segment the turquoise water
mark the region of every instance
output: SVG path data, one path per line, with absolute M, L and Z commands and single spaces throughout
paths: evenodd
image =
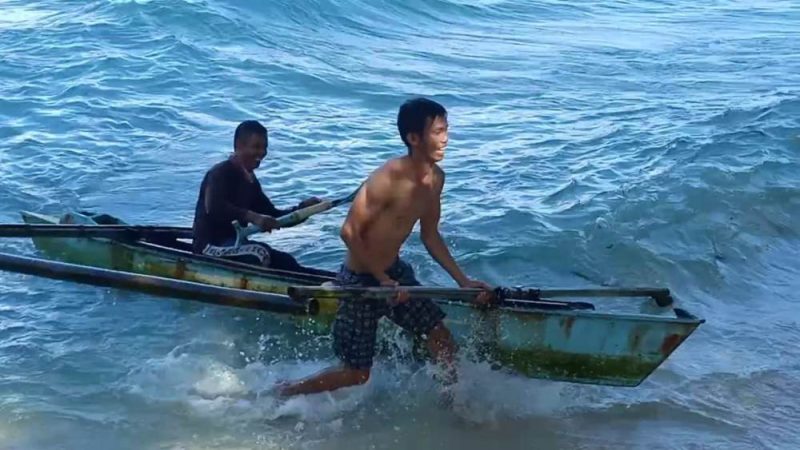
M 649 2 L 307 0 L 258 2 L 235 0 L 0 1 L 0 222 L 18 222 L 20 209 L 57 214 L 76 207 L 102 211 L 142 224 L 189 225 L 203 171 L 228 154 L 234 126 L 242 119 L 259 118 L 271 129 L 270 154 L 258 175 L 275 202 L 285 206 L 309 195 L 332 196 L 347 193 L 383 160 L 403 152 L 394 124 L 397 106 L 410 95 L 430 95 L 449 108 L 452 135 L 444 166 L 447 172 L 442 229 L 458 260 L 469 274 L 501 285 L 669 285 L 689 310 L 709 320 L 647 381 L 634 390 L 568 385 L 504 376 L 479 365 L 466 365 L 459 394 L 466 401 L 457 412 L 437 408 L 429 375 L 417 366 L 382 361 L 367 387 L 279 403 L 268 396 L 246 399 L 280 377 L 307 375 L 332 361 L 324 339 L 309 345 L 289 336 L 271 317 L 0 272 L 0 447 L 18 449 L 471 448 L 797 448 L 800 444 L 800 317 L 797 294 L 800 287 L 800 9 L 796 2 L 675 1 Z M 337 231 L 346 211 L 342 208 L 268 237 L 271 244 L 294 253 L 305 263 L 334 269 L 344 254 Z M 413 237 L 404 251 L 425 283 L 451 283 Z M 3 240 L 0 251 L 34 255 L 30 241 Z

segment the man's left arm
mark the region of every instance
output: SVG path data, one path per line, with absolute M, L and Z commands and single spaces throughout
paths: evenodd
M 439 265 L 446 270 L 459 286 L 464 287 L 470 281 L 462 271 L 452 256 L 438 229 L 441 212 L 441 198 L 444 182 L 444 173 L 440 172 L 433 201 L 425 210 L 420 219 L 421 240 L 431 256 L 436 260 Z
M 295 209 L 290 209 L 286 210 L 282 209 L 278 209 L 264 193 L 259 185 L 258 194 L 255 200 L 254 211 L 266 215 L 276 218 L 289 213 Z
M 487 291 L 478 295 L 476 302 L 480 304 L 486 304 L 492 301 L 493 297 L 490 286 L 484 282 L 468 278 L 462 271 L 452 256 L 443 239 L 438 229 L 441 211 L 441 195 L 444 183 L 444 173 L 440 171 L 440 178 L 432 204 L 427 208 L 420 219 L 421 233 L 421 238 L 430 255 L 439 263 L 462 288 L 478 288 Z
M 260 185 L 258 187 L 258 194 L 256 200 L 255 211 L 267 215 L 277 218 L 314 204 L 319 202 L 320 200 L 315 197 L 310 198 L 303 201 L 299 204 L 297 206 L 286 209 L 280 209 L 275 206 L 263 191 Z

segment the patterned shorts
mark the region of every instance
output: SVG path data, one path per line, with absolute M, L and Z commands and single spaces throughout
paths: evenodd
M 221 246 L 207 245 L 203 251 L 204 255 L 233 260 L 266 267 L 271 266 L 271 248 L 265 244 L 261 243 L 248 243 L 235 247 L 231 242 L 229 245 Z
M 445 317 L 445 313 L 431 299 L 419 299 L 413 298 L 402 304 L 393 306 L 384 301 L 364 299 L 345 300 L 341 302 L 333 326 L 333 348 L 335 353 L 350 369 L 365 370 L 371 368 L 375 353 L 378 323 L 384 315 L 403 328 L 417 335 L 423 336 L 429 333 Z M 379 282 L 371 275 L 354 273 L 342 264 L 335 282 L 342 286 L 380 286 Z M 398 259 L 386 272 L 388 276 L 405 286 L 419 286 L 411 266 Z

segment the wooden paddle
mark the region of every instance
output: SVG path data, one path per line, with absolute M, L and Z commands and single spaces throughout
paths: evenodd
M 332 200 L 325 200 L 318 203 L 295 211 L 289 214 L 277 218 L 280 228 L 286 228 L 294 226 L 304 221 L 310 217 L 346 203 L 352 202 L 363 184 L 363 182 L 359 187 L 347 196 Z M 233 221 L 232 224 L 236 230 L 237 236 L 235 246 L 237 247 L 247 240 L 248 236 L 263 232 L 255 223 L 242 228 L 238 221 Z
M 193 232 L 192 227 L 132 225 L 123 225 L 119 224 L 109 225 L 61 224 L 0 224 L 0 237 L 23 238 L 48 237 L 53 238 L 104 238 L 125 241 L 133 241 L 145 239 L 193 239 Z M 332 208 L 353 200 L 359 189 L 357 189 L 347 196 L 330 201 L 324 201 L 293 212 L 278 218 L 278 222 L 282 228 L 294 226 L 314 215 L 324 212 Z M 254 224 L 243 229 L 235 220 L 233 224 L 237 232 L 237 246 L 249 236 L 262 231 Z

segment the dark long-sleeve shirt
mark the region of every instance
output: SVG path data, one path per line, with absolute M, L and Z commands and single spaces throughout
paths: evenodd
M 261 214 L 278 217 L 296 210 L 298 208 L 277 209 L 264 193 L 258 180 L 253 175 L 252 182 L 230 159 L 214 165 L 206 174 L 201 184 L 195 212 L 193 227 L 193 250 L 199 254 L 208 245 L 224 245 L 237 236 L 232 223 L 235 219 L 243 226 L 248 225 L 245 217 L 248 210 Z

